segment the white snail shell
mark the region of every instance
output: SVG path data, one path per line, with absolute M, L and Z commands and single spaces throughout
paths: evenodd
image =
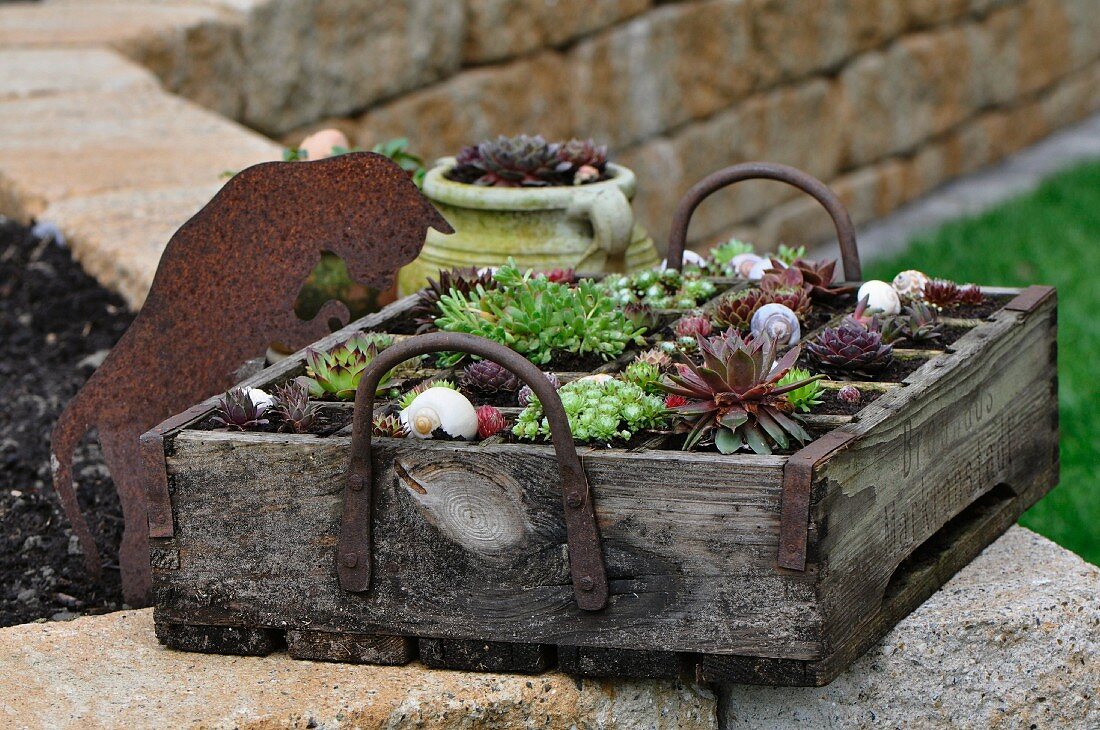
M 338 129 L 330 128 L 320 130 L 308 136 L 300 143 L 299 149 L 306 151 L 306 160 L 317 160 L 331 157 L 333 148 L 338 147 L 349 149 L 350 143 L 346 135 Z
M 929 276 L 918 270 L 906 270 L 897 274 L 892 281 L 892 286 L 899 295 L 911 297 L 919 297 L 923 292 L 924 286 L 929 282 Z
M 578 381 L 593 381 L 597 383 L 602 383 L 613 379 L 612 375 L 605 373 L 597 373 L 579 378 Z
M 743 253 L 735 256 L 730 260 L 727 266 L 743 278 L 750 278 L 750 273 L 758 263 L 765 261 L 765 259 L 753 253 Z
M 428 389 L 416 396 L 409 406 L 400 412 L 400 420 L 411 436 L 423 439 L 431 439 L 436 429 L 440 428 L 451 437 L 471 440 L 477 435 L 478 421 L 476 411 L 470 400 L 454 389 L 435 386 Z
M 683 266 L 692 265 L 703 267 L 706 263 L 706 258 L 698 253 L 687 249 L 683 250 L 682 260 Z M 664 260 L 657 269 L 662 272 L 667 269 L 667 260 Z
M 246 393 L 252 402 L 260 412 L 265 411 L 274 405 L 274 399 L 271 395 L 259 388 L 247 388 Z
M 770 303 L 762 306 L 754 314 L 751 320 L 750 327 L 753 337 L 765 336 L 776 341 L 779 346 L 788 346 L 797 344 L 801 336 L 800 325 L 796 313 L 785 305 L 777 303 Z
M 901 308 L 899 295 L 892 285 L 880 280 L 871 280 L 864 283 L 857 292 L 857 300 L 867 298 L 867 307 L 888 316 L 899 314 Z

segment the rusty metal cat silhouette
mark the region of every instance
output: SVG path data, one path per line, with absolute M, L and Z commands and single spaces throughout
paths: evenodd
M 235 175 L 210 202 L 173 235 L 164 252 L 144 306 L 110 354 L 63 411 L 51 433 L 53 483 L 81 546 L 89 572 L 100 576 L 103 566 L 91 531 L 79 507 L 72 479 L 73 450 L 91 429 L 97 430 L 106 463 L 119 493 L 125 524 L 119 559 L 124 597 L 132 606 L 146 603 L 150 585 L 147 510 L 139 436 L 166 418 L 233 385 L 231 375 L 244 361 L 261 356 L 276 339 L 298 349 L 328 334 L 330 318 L 348 319 L 345 305 L 330 300 L 312 320 L 302 321 L 294 312 L 295 297 L 324 250 L 340 256 L 355 280 L 381 290 L 391 283 L 398 269 L 418 256 L 429 227 L 448 234 L 454 231 L 398 166 L 380 154 L 356 153 L 314 162 L 275 162 L 256 165 Z

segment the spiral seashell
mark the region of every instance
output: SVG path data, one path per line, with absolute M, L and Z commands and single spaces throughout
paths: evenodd
M 880 280 L 871 280 L 864 283 L 857 292 L 857 300 L 868 298 L 867 305 L 868 309 L 875 310 L 879 313 L 888 316 L 899 314 L 901 307 L 899 295 L 892 285 Z
M 929 282 L 929 276 L 918 270 L 906 270 L 897 274 L 892 281 L 892 286 L 899 295 L 906 297 L 919 297 L 923 292 L 924 286 Z
M 764 336 L 774 341 L 781 346 L 791 346 L 798 343 L 801 336 L 800 325 L 796 313 L 785 305 L 777 303 L 770 303 L 762 306 L 754 314 L 750 323 L 750 328 L 753 338 Z
M 448 388 L 438 386 L 429 388 L 417 396 L 400 414 L 400 421 L 414 438 L 431 439 L 436 430 L 441 428 L 446 434 L 454 438 L 472 439 L 476 436 L 478 428 L 478 420 L 476 411 L 470 401 L 458 391 Z
M 751 271 L 758 263 L 766 261 L 765 259 L 753 253 L 743 253 L 735 256 L 727 263 L 727 268 L 731 270 L 739 276 L 748 279 Z

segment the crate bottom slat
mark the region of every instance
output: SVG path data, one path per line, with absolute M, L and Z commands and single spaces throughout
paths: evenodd
M 686 664 L 693 655 L 683 655 L 673 652 L 574 646 L 558 646 L 558 668 L 562 671 L 576 676 L 676 679 L 682 676 Z
M 385 665 L 404 665 L 416 657 L 416 642 L 409 637 L 301 630 L 290 629 L 285 635 L 289 655 L 296 659 L 333 662 Z
M 221 626 L 199 625 L 156 621 L 155 626 L 155 634 L 160 643 L 172 649 L 202 653 L 248 656 L 265 656 L 283 647 L 282 631 L 264 628 L 240 626 Z
M 539 673 L 553 667 L 554 663 L 553 647 L 538 644 L 498 642 L 454 639 L 420 638 L 419 643 L 420 660 L 428 667 L 459 670 L 526 673 Z

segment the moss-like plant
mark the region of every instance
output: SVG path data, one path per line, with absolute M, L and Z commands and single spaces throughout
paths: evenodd
M 671 269 L 662 270 L 648 269 L 628 275 L 614 275 L 606 277 L 601 284 L 607 295 L 622 307 L 637 302 L 658 309 L 691 309 L 711 298 L 717 292 L 714 283 L 702 277 L 697 271 L 684 273 Z
M 321 352 L 309 347 L 304 354 L 307 365 L 305 383 L 312 397 L 332 396 L 340 400 L 352 400 L 364 370 L 380 351 L 393 344 L 393 336 L 377 333 L 357 333 L 340 345 L 327 352 Z M 392 373 L 387 373 L 378 384 L 380 391 L 391 381 Z
M 661 428 L 667 425 L 667 413 L 661 398 L 650 395 L 637 385 L 613 378 L 602 379 L 590 378 L 567 383 L 558 392 L 566 412 L 573 437 L 578 441 L 609 442 L 616 439 L 628 440 L 638 431 L 648 428 Z M 550 437 L 550 428 L 538 399 L 532 399 L 517 418 L 513 431 L 518 438 L 531 440 Z
M 435 321 L 436 328 L 445 331 L 475 334 L 505 345 L 538 364 L 548 364 L 557 351 L 579 355 L 594 354 L 606 360 L 621 354 L 630 343 L 642 344 L 644 328 L 635 327 L 598 284 L 590 280 L 581 280 L 575 287 L 551 281 L 544 276 L 521 272 L 511 260 L 494 273 L 495 289 L 487 290 L 480 285 L 467 294 L 453 289 L 440 297 L 439 306 L 441 314 Z M 461 352 L 440 358 L 440 365 L 451 365 L 462 358 Z

